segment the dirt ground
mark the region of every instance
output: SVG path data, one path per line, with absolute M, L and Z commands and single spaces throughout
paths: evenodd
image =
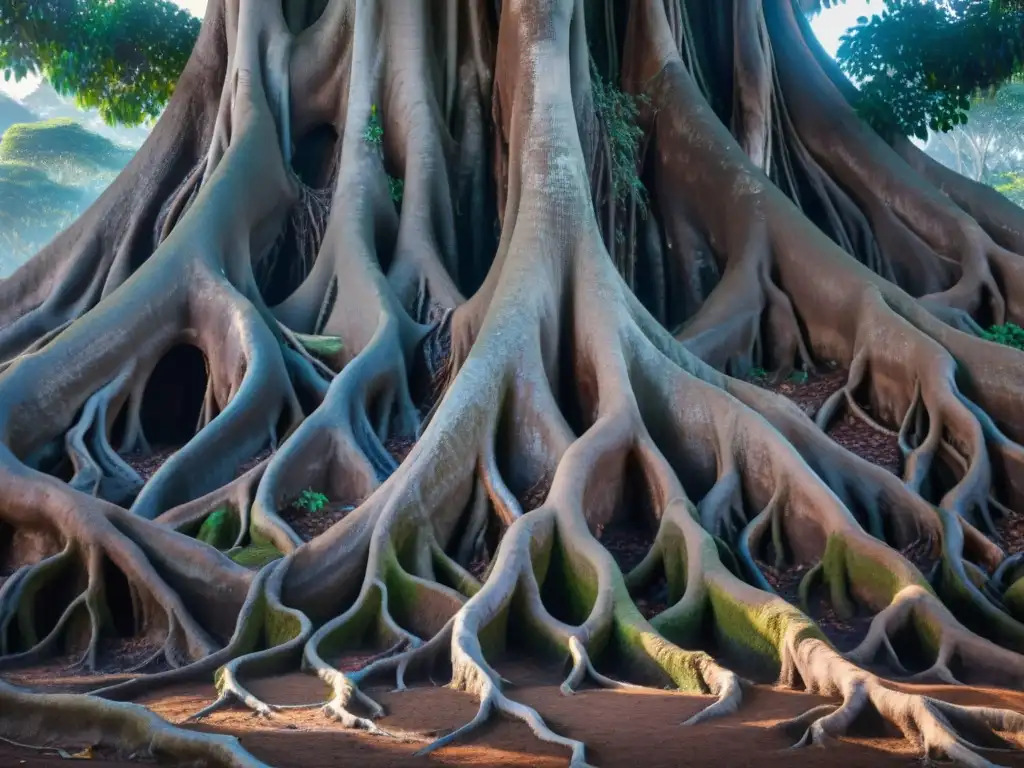
M 793 739 L 770 726 L 825 701 L 819 697 L 758 687 L 747 692 L 740 713 L 689 728 L 679 724 L 709 702 L 709 698 L 669 693 L 627 693 L 588 689 L 568 698 L 558 693 L 556 671 L 517 665 L 500 667 L 516 686 L 510 690 L 516 699 L 534 707 L 560 732 L 587 742 L 589 762 L 603 767 L 635 765 L 641 758 L 644 768 L 715 766 L 771 768 L 846 768 L 850 766 L 920 766 L 920 760 L 905 743 L 883 732 L 859 735 L 829 749 L 787 750 Z M 499 719 L 462 743 L 423 758 L 413 755 L 423 744 L 410 738 L 389 739 L 341 730 L 315 709 L 282 714 L 273 720 L 263 720 L 239 709 L 214 714 L 201 728 L 238 735 L 246 749 L 277 768 L 316 768 L 344 765 L 374 768 L 385 766 L 515 766 L 549 768 L 567 766 L 566 752 L 538 741 L 524 725 Z M 441 733 L 470 719 L 477 705 L 468 695 L 429 685 L 398 693 L 370 689 L 390 713 L 379 724 L 391 733 Z M 253 683 L 254 693 L 278 704 L 315 703 L 325 695 L 323 685 L 313 677 L 294 674 Z M 170 721 L 178 723 L 212 700 L 212 685 L 191 685 L 172 689 L 144 702 Z M 919 689 L 962 704 L 991 704 L 1024 710 L 1023 693 L 942 687 Z M 53 752 L 42 753 L 0 743 L 0 767 L 64 768 L 73 763 Z M 140 762 L 97 757 L 84 764 L 95 767 L 136 765 Z M 999 755 L 1000 764 L 1024 767 L 1023 754 Z M 64 745 L 67 753 L 78 751 L 82 745 Z

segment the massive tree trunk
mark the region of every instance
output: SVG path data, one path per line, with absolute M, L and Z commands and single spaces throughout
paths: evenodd
M 887 686 L 885 678 L 1024 684 L 1024 568 L 998 546 L 997 523 L 1024 511 L 1024 353 L 978 338 L 982 325 L 1024 321 L 1024 213 L 926 159 L 904 140 L 887 143 L 861 123 L 848 103 L 849 87 L 816 45 L 792 1 L 524 0 L 406 3 L 351 0 L 212 0 L 196 50 L 167 112 L 137 158 L 83 219 L 0 286 L 0 667 L 25 666 L 70 647 L 93 669 L 105 638 L 130 635 L 152 644 L 154 672 L 85 696 L 31 693 L 0 682 L 3 735 L 83 739 L 231 765 L 257 765 L 233 740 L 177 729 L 124 700 L 174 681 L 216 674 L 220 700 L 272 711 L 245 689 L 245 679 L 303 666 L 332 688 L 326 714 L 369 730 L 379 709 L 359 687 L 373 675 L 409 676 L 450 664 L 452 686 L 479 697 L 479 716 L 426 748 L 442 746 L 498 711 L 526 721 L 539 737 L 565 745 L 580 766 L 585 752 L 508 694 L 492 663 L 509 644 L 573 663 L 563 691 L 583 684 L 672 686 L 717 697 L 697 720 L 739 708 L 745 676 L 837 697 L 796 722 L 806 744 L 845 732 L 862 714 L 876 711 L 928 754 L 988 766 L 965 733 L 1024 732 L 1024 716 L 1003 710 L 963 708 Z M 812 421 L 794 403 L 742 379 L 756 367 L 778 374 L 830 363 L 849 375 Z M 903 479 L 844 450 L 824 431 L 844 408 L 899 438 Z M 307 488 L 356 509 L 309 541 L 280 514 Z M 627 520 L 657 530 L 646 558 L 625 574 L 600 540 L 603 529 Z M 822 602 L 841 616 L 873 615 L 861 643 L 842 654 L 811 615 Z M 123 458 L 172 439 L 190 410 L 184 443 L 146 483 Z M 371 637 L 383 654 L 355 674 L 331 667 L 332 655 Z M 796 595 L 777 594 L 764 563 L 809 567 Z M 668 581 L 668 607 L 648 621 L 633 601 L 660 577 Z M 231 533 L 218 549 L 197 538 L 217 517 Z M 235 562 L 272 546 L 285 556 L 253 568 Z M 190 368 L 186 346 L 205 360 Z

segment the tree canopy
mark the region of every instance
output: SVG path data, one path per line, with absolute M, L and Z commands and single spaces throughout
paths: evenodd
M 20 80 L 32 73 L 45 77 L 61 95 L 74 96 L 80 108 L 96 108 L 108 124 L 136 125 L 159 115 L 171 94 L 192 49 L 200 27 L 200 20 L 167 0 L 0 0 L 0 67 L 6 80 Z
M 858 110 L 876 129 L 926 138 L 928 129 L 945 133 L 964 123 L 978 91 L 993 88 L 1017 75 L 1024 61 L 1023 12 L 1010 0 L 877 0 L 884 7 L 879 15 L 862 19 L 843 38 L 836 57 L 845 71 L 859 83 Z M 46 77 L 62 95 L 74 97 L 81 108 L 96 108 L 108 124 L 136 125 L 158 116 L 169 98 L 198 35 L 200 21 L 168 0 L 0 0 L 0 68 L 6 81 L 36 74 Z M 836 3 L 804 0 L 800 6 L 811 13 Z
M 928 130 L 946 132 L 967 122 L 971 101 L 978 92 L 996 87 L 1020 74 L 1024 58 L 1024 15 L 1020 4 L 1002 0 L 887 0 L 881 13 L 870 18 L 863 17 L 843 38 L 836 56 L 842 68 L 859 84 L 858 111 L 878 129 L 890 133 L 897 131 L 925 140 Z

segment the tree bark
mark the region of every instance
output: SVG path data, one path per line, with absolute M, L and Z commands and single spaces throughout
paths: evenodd
M 856 119 L 844 84 L 807 39 L 790 0 L 701 4 L 678 0 L 480 0 L 407 6 L 369 0 L 214 1 L 172 105 L 138 158 L 85 217 L 0 287 L 0 561 L 0 667 L 33 665 L 67 644 L 94 670 L 103 640 L 130 634 L 147 640 L 164 669 L 79 697 L 0 688 L 4 737 L 77 738 L 233 766 L 260 764 L 231 740 L 169 726 L 126 700 L 179 680 L 215 675 L 219 696 L 200 716 L 231 702 L 270 714 L 245 681 L 302 666 L 332 686 L 327 715 L 377 734 L 378 707 L 359 687 L 372 676 L 393 675 L 399 687 L 450 658 L 452 686 L 478 697 L 478 716 L 425 748 L 437 750 L 503 711 L 585 764 L 585 745 L 558 734 L 507 692 L 494 666 L 515 621 L 571 667 L 564 693 L 589 680 L 602 687 L 671 686 L 715 697 L 694 722 L 738 709 L 742 674 L 834 697 L 840 704 L 794 720 L 802 744 L 821 743 L 875 710 L 928 755 L 988 766 L 962 732 L 1024 732 L 1024 716 L 1006 710 L 965 708 L 890 687 L 885 679 L 908 678 L 911 662 L 925 662 L 914 680 L 1024 683 L 1024 618 L 1012 598 L 1022 569 L 1000 546 L 997 522 L 1024 512 L 1024 353 L 978 338 L 982 325 L 1024 319 L 1024 218 L 970 181 L 935 166 L 904 140 L 888 144 Z M 778 375 L 830 363 L 849 375 L 813 421 L 790 402 L 743 379 L 761 366 Z M 198 383 L 204 393 L 194 430 L 146 483 L 123 458 L 158 441 L 158 411 L 179 408 L 181 392 Z M 826 432 L 843 408 L 899 438 L 902 479 L 840 447 Z M 658 531 L 643 562 L 624 573 L 600 538 L 605 528 L 631 519 Z M 355 509 L 309 541 L 287 511 L 308 488 Z M 597 108 L 590 69 L 635 99 L 642 142 L 622 156 L 623 116 Z M 820 600 L 842 616 L 873 615 L 862 643 L 842 654 L 811 615 Z M 383 653 L 357 673 L 336 670 L 331 655 L 371 637 Z M 763 562 L 807 568 L 798 599 L 772 588 Z M 205 381 L 160 364 L 181 344 L 202 352 Z M 668 607 L 648 621 L 634 602 L 659 577 L 668 582 Z M 892 639 L 911 633 L 927 658 L 901 658 Z M 633 189 L 626 203 L 608 196 L 622 173 Z M 910 547 L 927 550 L 927 573 L 904 556 Z M 231 521 L 218 548 L 202 532 Z M 65 594 L 55 613 L 41 599 Z M 247 568 L 259 552 L 280 556 Z

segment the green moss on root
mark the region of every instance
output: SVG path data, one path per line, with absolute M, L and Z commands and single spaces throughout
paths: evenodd
M 220 507 L 212 512 L 205 520 L 197 533 L 196 538 L 218 549 L 223 550 L 230 548 L 237 540 L 240 526 L 237 516 L 227 507 Z

